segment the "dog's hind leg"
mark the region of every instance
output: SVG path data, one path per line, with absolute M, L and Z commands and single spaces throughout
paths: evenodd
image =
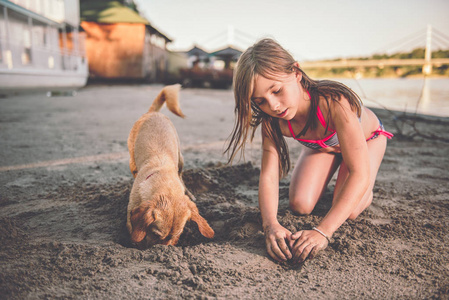
M 128 150 L 130 155 L 129 164 L 130 170 L 134 178 L 136 178 L 138 172 L 136 164 L 134 155 L 135 153 L 135 142 L 137 137 L 138 131 L 142 123 L 142 119 L 139 119 L 134 125 L 129 134 L 127 142 Z

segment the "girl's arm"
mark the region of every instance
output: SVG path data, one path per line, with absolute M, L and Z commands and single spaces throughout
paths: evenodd
M 259 181 L 259 206 L 262 218 L 264 232 L 265 234 L 267 251 L 272 258 L 278 261 L 284 261 L 292 257 L 289 247 L 287 245 L 290 241 L 292 233 L 280 225 L 277 219 L 279 196 L 279 157 L 275 146 L 272 140 L 262 133 L 263 149 L 261 167 L 261 171 Z
M 346 221 L 362 199 L 369 186 L 370 168 L 368 149 L 362 127 L 355 112 L 351 110 L 348 102 L 344 97 L 337 103 L 332 101 L 330 105 L 330 111 L 332 118 L 331 126 L 337 131 L 344 163 L 348 170 L 348 175 L 346 179 L 338 178 L 344 182 L 334 196 L 332 207 L 317 227 L 318 230 L 300 231 L 294 234 L 292 237 L 294 244 L 294 262 L 302 262 L 308 257 L 313 258 L 318 252 L 327 246 L 327 240 L 321 233 L 329 237 Z
M 339 103 L 332 102 L 330 109 L 334 127 L 337 132 L 340 144 L 343 161 L 347 168 L 348 172 L 348 176 L 345 181 L 343 178 L 343 184 L 337 194 L 334 194 L 333 204 L 330 210 L 319 225 L 318 228 L 326 234 L 330 236 L 344 223 L 355 209 L 368 189 L 370 180 L 370 161 L 368 152 L 368 148 L 362 126 L 355 112 L 350 109 L 349 102 L 343 97 Z

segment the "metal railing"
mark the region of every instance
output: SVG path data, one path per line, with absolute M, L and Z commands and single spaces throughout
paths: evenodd
M 79 36 L 81 40 L 77 43 L 73 43 L 79 47 L 71 49 L 58 47 L 60 45 L 39 46 L 31 44 L 31 47 L 27 47 L 22 43 L 12 40 L 7 40 L 3 38 L 0 38 L 0 50 L 2 54 L 0 62 L 0 69 L 13 69 L 34 68 L 52 70 L 77 70 L 81 64 L 85 63 L 86 57 L 84 46 L 84 36 Z

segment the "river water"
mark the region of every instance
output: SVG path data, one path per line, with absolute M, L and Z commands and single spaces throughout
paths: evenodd
M 424 79 L 419 79 L 339 79 L 337 80 L 345 84 L 355 91 L 361 97 L 364 104 L 370 107 L 386 108 L 392 110 L 409 112 L 436 116 L 449 117 L 449 78 L 428 78 Z

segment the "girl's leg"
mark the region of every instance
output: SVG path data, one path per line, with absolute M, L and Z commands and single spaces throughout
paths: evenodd
M 315 206 L 336 170 L 341 162 L 341 156 L 329 153 L 324 153 L 308 148 L 304 148 L 301 152 L 292 174 L 289 191 L 289 200 L 290 207 L 295 213 L 302 214 L 310 214 Z
M 381 135 L 376 138 L 367 142 L 369 155 L 370 159 L 370 184 L 366 192 L 358 205 L 349 217 L 348 219 L 354 219 L 364 210 L 371 204 L 373 197 L 373 192 L 372 192 L 376 177 L 386 149 L 386 136 Z M 340 191 L 348 175 L 348 171 L 346 165 L 342 161 L 335 186 L 334 193 L 334 200 Z

